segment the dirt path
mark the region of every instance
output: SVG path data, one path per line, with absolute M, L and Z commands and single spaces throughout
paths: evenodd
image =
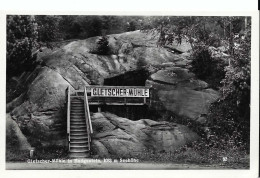
M 85 162 L 76 163 L 75 161 L 68 163 L 67 159 L 65 162 L 43 163 L 39 163 L 17 162 L 7 162 L 6 165 L 6 169 L 9 170 L 96 170 L 94 169 L 101 170 L 155 170 L 164 170 L 171 169 L 175 170 L 182 169 L 194 169 L 192 170 L 199 169 L 235 169 L 229 166 L 219 165 L 205 165 L 187 164 L 165 163 L 116 163 L 94 162 L 88 162 L 89 160 Z M 242 167 L 239 167 L 241 168 L 236 167 L 236 169 L 246 169 Z

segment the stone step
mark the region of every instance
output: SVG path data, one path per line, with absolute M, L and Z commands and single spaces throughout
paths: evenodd
M 76 139 L 74 139 L 73 136 L 71 140 L 70 138 L 70 143 L 80 143 L 78 144 L 83 143 L 88 143 L 88 138 Z
M 75 96 L 70 96 L 71 99 L 76 98 L 84 98 L 84 96 L 79 96 L 73 95 Z
M 75 108 L 73 107 L 69 110 L 77 112 L 84 112 L 84 107 L 79 108 Z
M 84 105 L 84 101 L 71 101 L 71 105 Z
M 75 123 L 69 125 L 71 125 L 71 128 L 75 129 L 73 128 L 79 128 L 77 129 L 81 128 L 84 128 L 84 125 L 86 128 L 86 124 L 73 124 Z
M 79 111 L 77 110 L 83 110 L 84 112 L 84 107 L 82 106 L 73 106 L 72 105 L 71 110 Z
M 70 114 L 75 116 L 80 115 L 84 115 L 86 113 L 82 112 L 82 113 L 75 112 L 71 113 Z
M 72 114 L 72 112 L 75 113 L 84 113 L 84 109 L 75 109 L 73 108 L 70 110 Z
M 73 146 L 88 146 L 88 141 L 83 140 L 83 141 L 78 140 L 74 140 L 70 142 L 70 145 Z
M 71 125 L 82 125 L 87 123 L 83 120 L 81 121 L 74 121 L 72 120 L 70 121 Z
M 72 104 L 70 109 L 84 109 L 84 105 L 82 104 Z
M 84 107 L 84 103 L 82 102 L 71 102 L 71 106 L 73 107 L 74 106 L 80 106 Z
M 82 100 L 83 101 L 76 100 L 72 100 L 71 103 L 74 104 L 79 104 L 84 105 L 84 101 Z
M 70 148 L 70 152 L 77 153 L 84 153 L 85 151 L 85 153 L 89 151 L 90 150 L 86 147 L 72 147 L 74 148 Z
M 71 110 L 71 112 L 69 113 L 74 114 L 85 114 L 84 110 L 81 111 Z
M 70 144 L 70 150 L 73 150 L 71 151 L 75 150 L 80 151 L 80 150 L 84 151 L 88 151 L 89 149 L 88 144 L 82 145 L 74 144 Z
M 71 103 L 71 107 L 84 107 L 84 103 Z
M 71 103 L 76 104 L 84 104 L 84 100 L 71 100 Z
M 81 140 L 88 139 L 88 136 L 87 135 L 81 136 L 77 136 L 79 135 L 75 136 L 70 136 L 71 141 L 74 140 Z
M 83 116 L 84 118 L 85 114 L 83 111 L 82 113 L 76 112 L 72 112 L 71 114 L 70 112 L 71 116 Z
M 71 120 L 72 122 L 83 121 L 85 122 L 85 117 L 71 117 Z
M 80 131 L 84 132 L 87 132 L 86 127 L 84 128 L 71 128 L 70 131 L 73 132 L 82 132 Z
M 70 125 L 70 129 L 81 129 L 85 128 L 86 130 L 86 124 L 82 125 Z
M 84 116 L 85 114 L 84 110 L 83 112 L 79 112 L 73 111 L 69 113 L 71 114 L 69 115 L 74 116 L 79 116 L 77 115 L 81 116 Z
M 87 136 L 87 131 L 71 131 L 70 134 L 72 136 Z
M 85 118 L 85 114 L 76 114 L 74 113 L 70 115 L 70 118 Z
M 78 119 L 86 121 L 84 120 L 86 120 L 84 115 L 74 115 L 76 116 L 72 116 L 71 115 L 70 120 L 77 120 Z
M 73 127 L 70 128 L 81 128 L 85 126 L 87 125 L 85 124 L 77 124 L 79 125 L 75 124 L 69 124 Z
M 86 158 L 90 156 L 89 152 L 71 152 L 70 154 L 69 152 L 69 157 L 72 158 Z

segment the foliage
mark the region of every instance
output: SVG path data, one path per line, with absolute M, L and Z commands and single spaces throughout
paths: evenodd
M 127 25 L 127 31 L 135 31 L 136 30 L 136 26 L 135 21 L 130 21 L 132 22 L 128 22 Z
M 220 83 L 223 78 L 225 77 L 225 73 L 224 69 L 226 65 L 225 61 L 223 59 L 216 57 L 212 56 L 211 52 L 208 47 L 209 46 L 195 46 L 193 51 L 192 58 L 191 56 L 192 61 L 191 63 L 192 67 L 191 69 L 199 78 L 204 80 L 210 84 L 212 88 L 218 89 L 221 85 Z
M 133 16 L 59 16 L 60 20 L 59 23 L 59 27 L 61 35 L 64 39 L 81 38 L 86 38 L 96 36 L 98 36 L 116 33 L 121 33 L 127 31 L 132 31 L 140 28 L 140 24 L 138 20 L 142 18 L 143 17 Z
M 19 15 L 15 15 L 17 16 L 7 16 L 7 75 L 8 77 L 20 74 L 22 71 L 31 70 L 34 68 L 37 63 L 36 60 L 36 56 L 32 56 L 32 49 L 36 46 L 37 42 L 37 38 L 38 34 L 37 29 L 37 25 L 34 18 L 31 16 Z
M 250 53 L 251 48 L 250 23 L 250 18 L 246 17 L 161 17 L 154 20 L 151 24 L 157 24 L 157 29 L 160 33 L 158 41 L 160 46 L 170 44 L 174 41 L 180 44 L 184 39 L 191 44 L 192 50 L 191 54 L 192 64 L 192 71 L 200 78 L 208 82 L 214 89 L 220 89 L 222 96 L 219 102 L 213 104 L 207 118 L 209 122 L 208 127 L 211 135 L 215 137 L 210 144 L 215 144 L 220 143 L 224 140 L 225 144 L 230 142 L 234 142 L 234 147 L 248 151 L 250 134 L 250 86 L 250 62 L 251 58 Z M 215 54 L 214 50 L 219 50 L 218 54 Z M 225 48 L 221 51 L 218 47 Z M 168 39 L 170 34 L 174 36 Z M 223 149 L 218 145 L 219 150 Z
M 60 20 L 59 16 L 47 15 L 36 15 L 35 18 L 36 24 L 37 22 L 38 39 L 39 47 L 45 45 L 40 43 L 46 43 L 46 46 L 50 48 L 52 48 L 52 47 L 49 42 L 51 42 L 55 41 L 59 38 L 60 38 L 59 22 Z
M 76 16 L 66 15 L 62 16 L 59 22 L 59 28 L 61 32 L 61 35 L 63 39 L 69 39 L 78 38 L 80 33 L 82 32 L 82 30 L 81 26 L 77 20 L 76 22 Z
M 249 148 L 250 138 L 250 125 L 249 118 L 245 119 L 243 115 L 241 115 L 239 110 L 237 108 L 236 103 L 232 100 L 228 100 L 226 99 L 212 104 L 209 114 L 207 118 L 209 119 L 208 124 L 208 132 L 213 134 L 222 139 L 227 140 L 233 138 L 235 146 L 239 146 L 243 145 L 245 148 Z M 247 117 L 249 117 L 249 111 L 247 111 L 246 116 Z
M 227 67 L 226 68 L 226 73 L 225 78 L 222 82 L 223 86 L 221 90 L 223 94 L 223 99 L 232 99 L 236 100 L 238 106 L 242 106 L 241 109 L 245 106 L 245 101 L 249 106 L 250 92 L 250 77 L 251 71 L 250 73 L 251 67 L 251 40 L 250 29 L 246 32 L 246 36 L 243 38 L 235 39 L 235 42 L 237 42 L 236 46 L 234 48 L 233 57 L 231 60 L 231 65 Z
M 101 37 L 100 37 L 96 43 L 97 47 L 96 48 L 91 50 L 90 52 L 94 54 L 106 55 L 107 54 L 110 52 L 108 37 L 104 36 L 103 36 Z

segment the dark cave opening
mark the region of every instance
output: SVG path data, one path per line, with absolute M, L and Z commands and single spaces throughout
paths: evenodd
M 145 83 L 149 76 L 150 76 L 150 71 L 145 68 L 135 70 L 126 72 L 123 74 L 119 75 L 109 78 L 104 79 L 104 85 L 109 86 L 145 86 Z

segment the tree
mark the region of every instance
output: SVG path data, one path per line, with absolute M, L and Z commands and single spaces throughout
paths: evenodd
M 36 15 L 35 18 L 36 24 L 37 22 L 38 40 L 40 42 L 50 42 L 55 41 L 60 37 L 59 22 L 62 19 L 58 16 L 48 15 Z
M 233 54 L 230 65 L 226 68 L 226 74 L 224 80 L 222 81 L 223 85 L 222 89 L 221 90 L 223 94 L 223 99 L 228 99 L 232 100 L 236 103 L 237 107 L 237 109 L 241 111 L 241 114 L 245 114 L 243 117 L 246 119 L 246 113 L 247 115 L 249 111 L 250 97 L 250 85 L 251 63 L 251 30 L 249 25 L 245 31 L 245 36 L 234 38 L 234 42 L 237 44 L 234 47 Z
M 33 16 L 21 15 L 12 15 L 8 16 L 7 17 L 7 78 L 10 77 L 18 75 L 22 72 L 34 69 L 35 65 L 37 64 L 36 61 L 36 57 L 32 55 L 32 50 L 37 44 L 37 39 L 38 35 L 37 28 L 38 27 L 34 17 Z
M 109 53 L 109 48 L 108 44 L 109 46 L 109 42 L 107 38 L 108 37 L 103 36 L 98 40 L 97 45 L 97 54 L 105 55 Z

